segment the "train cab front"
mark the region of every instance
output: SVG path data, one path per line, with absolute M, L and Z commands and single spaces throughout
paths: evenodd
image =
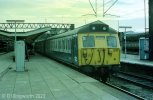
M 121 64 L 120 63 L 120 48 L 118 36 L 117 34 L 110 34 L 106 32 L 90 32 L 92 33 L 87 33 L 79 34 L 78 37 L 78 54 L 79 60 L 78 62 L 80 67 L 86 71 L 91 73 L 92 72 L 96 72 L 97 74 L 101 73 L 99 74 L 103 77 L 108 77 L 110 67 Z

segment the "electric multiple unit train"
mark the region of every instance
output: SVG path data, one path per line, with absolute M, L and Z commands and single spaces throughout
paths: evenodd
M 37 40 L 35 43 L 35 50 L 40 53 L 52 58 L 56 59 L 75 66 L 76 67 L 88 73 L 95 73 L 100 77 L 103 82 L 105 82 L 109 76 L 110 70 L 113 67 L 120 64 L 120 47 L 118 35 L 116 31 L 108 26 L 108 25 L 100 21 L 96 21 L 91 23 L 90 23 L 70 31 L 52 36 L 46 39 L 42 40 Z

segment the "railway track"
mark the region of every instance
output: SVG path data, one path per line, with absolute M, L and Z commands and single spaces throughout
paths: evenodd
M 105 83 L 107 85 L 122 92 L 124 92 L 124 93 L 134 97 L 139 100 L 146 100 L 146 98 L 141 97 L 143 96 L 136 95 L 136 94 L 121 88 L 122 87 L 116 86 L 118 85 L 114 85 L 110 83 L 109 82 L 109 81 Z M 89 75 L 88 74 L 81 71 L 76 68 L 76 65 L 74 68 L 74 65 L 72 65 L 64 63 L 63 62 L 64 61 L 60 61 L 60 63 L 63 63 L 65 65 L 66 65 L 71 68 L 75 70 L 80 72 L 81 73 L 88 75 L 90 77 L 91 77 L 103 83 L 100 79 L 91 75 Z M 54 58 L 54 60 L 55 60 L 55 59 Z M 57 61 L 57 60 L 56 59 L 56 61 Z M 59 61 L 58 60 L 58 62 L 59 62 Z M 73 66 L 73 67 L 72 68 L 72 66 Z
M 134 97 L 139 100 L 144 100 L 146 99 L 142 97 L 130 92 L 123 89 L 108 82 L 106 82 L 106 86 L 107 85 L 118 90 L 127 94 Z
M 153 78 L 144 76 L 131 73 L 119 72 L 116 73 L 118 74 L 113 74 L 113 77 L 119 78 L 126 81 L 136 84 L 136 85 L 150 89 L 153 89 Z

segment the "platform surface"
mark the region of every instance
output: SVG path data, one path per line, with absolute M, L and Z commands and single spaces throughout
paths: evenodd
M 9 53 L 7 53 L 3 54 L 5 53 L 0 54 L 0 77 L 2 77 L 9 69 L 9 68 L 13 63 L 11 57 L 12 54 L 13 56 L 13 52 Z
M 31 57 L 30 61 L 29 62 L 25 62 L 26 68 L 29 71 L 23 72 L 16 72 L 15 69 L 15 63 L 11 63 L 14 62 L 7 56 L 11 55 L 7 55 L 3 58 L 7 58 L 0 61 L 1 65 L 4 64 L 4 65 L 10 63 L 9 67 L 13 67 L 0 79 L 0 100 L 135 100 L 135 98 L 121 92 L 105 85 L 99 82 L 98 81 L 76 71 L 68 67 L 57 62 L 42 56 L 38 55 Z M 2 59 L 2 56 L 0 56 L 0 59 Z
M 121 54 L 121 60 L 120 61 L 124 63 L 135 64 L 144 66 L 153 67 L 153 61 L 145 60 L 140 60 L 140 59 L 139 55 L 126 54 L 126 57 L 125 54 Z

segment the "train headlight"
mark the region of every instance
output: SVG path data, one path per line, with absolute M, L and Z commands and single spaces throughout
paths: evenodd
M 102 28 L 105 32 L 107 28 L 105 27 Z
M 96 27 L 94 26 L 93 25 L 92 30 L 96 30 Z
M 93 24 L 88 27 L 90 27 L 90 31 L 97 32 L 99 32 L 108 31 L 109 27 L 108 25 L 104 24 Z

